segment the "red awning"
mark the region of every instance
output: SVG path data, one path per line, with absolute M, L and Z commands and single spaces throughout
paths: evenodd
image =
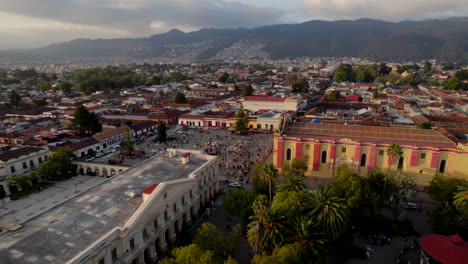
M 462 240 L 462 239 L 458 234 L 450 236 L 432 234 L 426 236 L 421 239 L 421 245 L 423 249 L 429 256 L 442 263 L 459 264 L 466 264 L 468 261 L 468 243 Z

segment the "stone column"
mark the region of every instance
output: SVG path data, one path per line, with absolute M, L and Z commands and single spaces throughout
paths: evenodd
M 155 243 L 153 242 L 149 244 L 149 255 L 152 262 L 155 262 L 157 259 L 157 253 L 155 247 Z
M 167 250 L 167 245 L 165 237 L 165 232 L 162 232 L 160 235 L 158 242 L 158 246 L 161 251 L 164 252 Z
M 333 173 L 335 160 L 336 156 L 336 142 L 334 141 L 330 143 L 330 148 L 329 153 L 330 151 L 329 165 L 329 169 L 330 173 Z

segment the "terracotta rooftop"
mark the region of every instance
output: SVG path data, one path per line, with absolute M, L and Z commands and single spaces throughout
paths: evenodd
M 245 100 L 250 101 L 263 101 L 278 102 L 282 102 L 286 101 L 286 98 L 279 97 L 275 97 L 259 96 L 247 96 L 246 95 Z
M 0 161 L 4 161 L 5 162 L 9 160 L 17 158 L 23 156 L 28 155 L 32 153 L 38 152 L 45 149 L 41 148 L 33 147 L 24 147 L 14 150 L 8 150 L 1 153 L 0 154 Z
M 128 126 L 124 125 L 116 128 L 95 134 L 94 137 L 96 140 L 101 141 L 111 138 L 117 135 L 126 133 L 126 129 L 129 129 Z
M 291 136 L 302 135 L 321 136 L 337 138 L 349 138 L 365 140 L 378 140 L 388 142 L 411 142 L 437 144 L 442 144 L 446 147 L 450 146 L 455 146 L 455 143 L 446 137 L 434 130 L 426 129 L 407 128 L 385 127 L 351 125 L 305 123 L 289 122 L 286 126 L 285 131 L 282 133 Z

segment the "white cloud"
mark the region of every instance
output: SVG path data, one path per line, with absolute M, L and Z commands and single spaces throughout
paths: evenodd
M 408 19 L 414 19 L 415 20 L 427 18 L 437 18 L 453 16 L 464 16 L 468 15 L 468 0 L 304 0 L 301 9 L 306 15 L 332 19 L 344 19 L 367 18 L 383 19 L 393 21 L 398 21 Z
M 78 27 L 101 30 L 102 35 L 120 37 L 124 36 L 141 37 L 164 32 L 175 27 L 183 29 L 197 29 L 209 27 L 251 27 L 280 22 L 283 13 L 280 9 L 269 7 L 259 7 L 244 3 L 219 0 L 92 0 L 20 0 L 16 1 L 6 0 L 0 0 L 0 21 L 5 19 L 9 15 L 10 25 L 0 25 L 0 31 L 10 31 L 31 29 L 38 26 L 55 30 L 61 26 L 66 31 L 73 27 L 79 33 Z M 29 23 L 20 22 L 22 17 L 31 22 Z M 22 25 L 20 29 L 10 23 Z M 84 37 L 77 33 L 75 38 Z M 63 34 L 69 36 L 70 31 Z M 54 25 L 53 21 L 59 23 Z

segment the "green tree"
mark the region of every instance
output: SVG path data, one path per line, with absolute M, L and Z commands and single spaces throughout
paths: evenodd
M 286 76 L 285 83 L 287 86 L 291 86 L 292 88 L 292 85 L 296 83 L 298 81 L 298 77 L 297 74 L 288 74 L 290 75 Z
M 415 77 L 413 73 L 410 73 L 404 76 L 402 76 L 402 79 L 403 83 L 408 84 L 413 84 L 415 81 Z
M 336 101 L 340 99 L 341 97 L 340 91 L 336 90 L 334 90 L 330 92 L 328 96 L 328 99 L 334 101 Z
M 60 82 L 57 86 L 57 89 L 65 93 L 71 93 L 71 90 L 73 86 L 70 82 L 66 81 L 62 81 L 64 82 Z
M 452 204 L 455 194 L 457 193 L 460 186 L 464 187 L 468 187 L 468 181 L 460 178 L 452 177 L 446 177 L 439 175 L 435 175 L 430 182 L 429 186 L 425 187 L 432 199 L 438 201 L 443 202 L 447 204 Z
M 245 97 L 246 96 L 251 96 L 253 94 L 254 90 L 252 86 L 253 85 L 247 84 L 245 85 L 243 85 L 241 89 L 241 95 Z
M 184 93 L 180 92 L 178 92 L 175 97 L 174 99 L 174 103 L 179 104 L 184 104 L 188 103 L 188 102 Z
M 130 128 L 126 128 L 125 139 L 124 138 L 125 147 L 126 148 L 124 148 L 127 154 L 127 155 L 131 155 L 133 153 L 134 149 L 133 143 L 132 140 L 131 132 Z
M 309 89 L 309 84 L 307 80 L 303 78 L 301 78 L 296 81 L 296 82 L 292 84 L 292 92 L 303 93 L 307 93 Z
M 455 209 L 451 206 L 447 204 L 448 205 L 440 205 L 434 210 L 430 214 L 431 220 L 431 224 L 433 232 L 437 234 L 448 235 L 452 235 L 457 232 L 458 228 L 458 223 L 457 221 L 458 215 Z
M 374 65 L 358 65 L 354 70 L 356 78 L 356 81 L 361 82 L 367 82 L 365 83 L 373 82 L 379 75 L 379 70 L 377 65 L 373 64 Z
M 249 120 L 249 116 L 248 115 L 244 110 L 242 106 L 241 108 L 237 115 L 237 119 L 235 123 L 235 130 L 238 132 L 242 133 L 248 131 Z
M 335 188 L 331 185 L 322 185 L 312 192 L 307 202 L 307 206 L 309 209 L 309 213 L 320 228 L 326 234 L 331 238 L 337 239 L 345 230 L 348 220 L 347 216 L 348 212 L 345 199 L 339 197 L 339 194 Z
M 455 77 L 456 77 L 461 80 L 468 80 L 468 69 L 465 69 L 458 71 L 455 73 Z
M 198 245 L 201 249 L 206 250 L 212 251 L 216 257 L 223 258 L 229 255 L 231 256 L 235 254 L 239 246 L 239 240 L 241 236 L 242 232 L 242 228 L 240 226 L 236 226 L 226 235 L 218 229 L 217 229 L 215 225 L 211 223 L 203 223 L 200 228 L 197 229 L 197 234 L 193 242 L 193 243 Z
M 398 160 L 403 154 L 403 151 L 400 145 L 396 143 L 392 143 L 386 150 L 386 154 L 389 156 L 390 160 L 388 168 L 387 174 L 390 172 L 391 166 L 394 162 Z
M 73 150 L 69 149 L 60 148 L 51 153 L 51 157 L 46 161 L 38 165 L 37 174 L 43 179 L 61 179 L 68 178 L 76 174 L 76 166 L 72 162 L 76 157 L 73 152 Z
M 464 186 L 458 186 L 458 190 L 455 194 L 453 203 L 457 210 L 465 215 L 468 214 L 468 185 Z
M 373 99 L 378 99 L 380 94 L 378 89 L 376 87 L 373 91 Z
M 31 178 L 27 175 L 13 175 L 7 180 L 7 184 L 10 186 L 12 186 L 16 185 L 16 186 L 20 187 L 22 192 L 26 192 L 30 191 L 32 187 L 32 183 Z
M 51 85 L 49 83 L 43 82 L 36 85 L 36 90 L 46 92 L 44 91 L 49 91 L 51 89 Z
M 160 120 L 157 125 L 157 133 L 156 142 L 165 142 L 167 138 L 166 126 L 165 123 Z
M 287 191 L 300 192 L 307 189 L 307 186 L 305 182 L 305 175 L 300 173 L 293 173 L 284 175 L 283 176 L 279 185 L 278 186 L 278 190 L 282 192 Z
M 419 124 L 418 124 L 417 128 L 422 129 L 431 129 L 431 123 L 429 122 L 423 122 Z
M 302 258 L 304 262 L 313 263 L 322 263 L 327 253 L 326 245 L 328 241 L 320 230 L 319 225 L 315 222 L 313 218 L 301 215 L 297 217 L 291 224 L 291 227 L 287 235 L 288 239 L 285 241 L 292 242 L 299 245 L 303 247 L 303 254 Z
M 353 70 L 351 65 L 349 64 L 341 64 L 334 70 L 333 77 L 333 81 L 338 83 L 350 81 L 348 82 L 354 82 L 355 78 Z
M 425 73 L 433 72 L 432 71 L 432 65 L 429 61 L 425 61 L 424 66 L 423 68 Z
M 289 174 L 299 174 L 304 175 L 308 168 L 307 163 L 304 161 L 300 161 L 296 158 L 294 157 L 291 161 L 290 163 L 285 163 L 282 169 L 282 173 L 286 175 Z
M 401 74 L 398 72 L 392 72 L 389 74 L 388 81 L 392 84 L 396 84 L 400 83 L 401 79 Z
M 449 90 L 458 90 L 462 89 L 463 85 L 461 81 L 458 77 L 453 77 L 444 82 L 444 87 Z
M 223 198 L 223 204 L 224 208 L 228 213 L 239 217 L 247 224 L 249 217 L 253 215 L 253 210 L 252 205 L 258 195 L 252 190 L 230 189 L 227 194 Z
M 275 194 L 271 207 L 276 209 L 282 215 L 287 219 L 292 219 L 296 217 L 301 214 L 304 209 L 304 204 L 306 201 L 306 196 L 307 196 L 305 192 L 283 191 Z
M 379 66 L 379 76 L 388 76 L 392 70 L 392 68 L 388 66 L 384 63 L 381 63 Z
M 172 253 L 173 258 L 167 258 L 161 261 L 162 264 L 218 264 L 223 260 L 214 256 L 214 252 L 210 250 L 206 250 L 202 249 L 199 245 L 195 244 L 191 244 L 191 245 L 174 249 L 171 253 Z
M 251 263 L 254 264 L 301 264 L 305 263 L 301 257 L 303 253 L 302 245 L 296 244 L 287 244 L 281 247 L 276 247 L 273 251 L 271 255 L 255 255 Z
M 101 131 L 102 127 L 97 116 L 93 113 L 88 111 L 85 107 L 81 105 L 82 106 L 78 106 L 76 110 L 72 116 L 72 118 L 71 122 L 74 127 L 84 133 L 89 134 L 93 134 Z
M 271 253 L 273 249 L 282 244 L 284 240 L 284 225 L 283 223 L 285 219 L 281 213 L 273 207 L 267 209 L 259 214 L 256 213 L 255 215 L 251 217 L 252 221 L 248 224 L 247 239 L 252 247 L 258 252 Z
M 405 211 L 405 207 L 409 201 L 413 198 L 416 193 L 415 189 L 415 185 L 414 178 L 401 172 L 397 172 L 394 177 L 395 181 L 393 191 L 390 195 L 389 202 L 390 207 L 392 210 L 395 220 L 403 221 L 402 217 Z
M 367 192 L 364 178 L 360 176 L 345 165 L 341 165 L 338 169 L 337 177 L 331 183 L 336 190 L 340 195 L 340 197 L 344 198 L 346 202 L 346 206 L 353 212 L 359 213 L 362 209 L 363 205 L 365 204 Z
M 273 163 L 267 163 L 262 169 L 261 176 L 261 181 L 268 184 L 269 188 L 269 201 L 271 204 L 272 200 L 272 185 L 277 178 L 278 176 L 278 171 L 276 167 L 275 167 Z
M 224 83 L 226 83 L 229 78 L 229 74 L 225 72 L 220 76 L 219 81 L 219 82 Z
M 18 106 L 20 103 L 22 98 L 21 97 L 15 90 L 12 90 L 9 95 L 8 100 L 10 105 L 14 106 Z

